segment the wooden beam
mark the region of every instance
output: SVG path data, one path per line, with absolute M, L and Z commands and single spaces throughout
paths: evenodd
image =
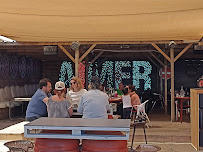
M 164 94 L 165 106 L 164 107 L 166 116 L 167 114 L 167 99 L 168 101 L 167 96 L 167 61 L 165 57 L 164 59 L 164 65 L 165 63 L 164 69 L 165 73 L 164 86 L 165 87 L 164 92 L 165 90 Z
M 147 56 L 148 59 L 159 69 L 160 69 L 160 66 L 153 61 L 153 59 L 151 59 L 151 58 Z
M 143 50 L 131 50 L 133 49 L 129 50 L 115 50 L 117 49 L 113 50 L 99 49 L 94 49 L 94 51 L 98 51 L 109 52 L 124 53 L 139 53 L 152 52 L 157 52 L 157 50 L 145 50 L 147 49 Z
M 81 45 L 86 44 L 95 44 L 93 43 L 98 44 L 150 44 L 154 43 L 159 44 L 169 44 L 171 40 L 164 40 L 162 41 L 80 41 L 80 43 Z M 0 42 L 0 46 L 13 45 L 13 46 L 18 45 L 71 45 L 72 43 L 72 41 L 58 42 L 29 42 L 19 41 L 15 43 L 6 43 Z M 176 44 L 183 44 L 184 42 L 184 40 L 176 40 Z M 194 42 L 198 42 L 196 39 Z
M 164 63 L 156 56 L 151 52 L 148 52 L 161 64 L 164 68 Z
M 170 48 L 170 52 L 171 62 L 171 121 L 175 121 L 175 109 L 174 94 L 174 49 L 172 48 Z
M 65 54 L 75 63 L 75 60 L 72 56 L 62 45 L 58 45 Z
M 79 62 L 79 49 L 78 47 L 75 51 L 75 77 L 79 77 L 78 76 Z
M 91 64 L 95 62 L 97 59 L 98 58 L 102 55 L 100 54 L 103 54 L 103 52 L 101 52 L 95 57 L 94 58 L 91 62 Z
M 176 60 L 186 52 L 193 44 L 194 43 L 191 43 L 187 45 L 174 59 L 174 62 L 176 62 Z
M 171 60 L 159 47 L 154 43 L 152 43 L 152 47 L 153 46 L 167 59 L 170 63 L 171 61 Z
M 79 62 L 80 62 L 85 58 L 90 51 L 92 51 L 92 49 L 98 44 L 94 44 L 80 57 Z

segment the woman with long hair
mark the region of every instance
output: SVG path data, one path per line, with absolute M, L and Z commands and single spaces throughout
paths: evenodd
M 59 81 L 55 83 L 55 86 L 54 95 L 49 98 L 46 98 L 42 101 L 47 105 L 48 117 L 59 118 L 69 118 L 73 113 L 72 106 L 69 100 L 65 99 L 64 96 L 66 92 L 65 84 L 63 82 Z
M 88 90 L 84 89 L 81 81 L 78 77 L 73 77 L 70 82 L 70 91 L 67 92 L 66 98 L 70 100 L 73 106 L 75 107 L 75 104 L 77 108 L 79 103 L 79 102 L 83 93 L 87 91 Z

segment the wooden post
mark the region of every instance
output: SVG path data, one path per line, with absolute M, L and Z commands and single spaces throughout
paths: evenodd
M 165 58 L 164 61 L 165 67 L 164 65 L 165 72 L 165 76 L 164 83 L 165 81 L 164 85 L 165 89 L 164 88 L 165 92 L 164 94 L 166 95 L 164 95 L 165 99 L 164 97 L 165 103 L 165 108 L 164 106 L 165 110 L 165 114 L 167 114 L 167 61 Z
M 79 49 L 78 47 L 75 51 L 75 77 L 79 77 L 78 76 L 79 62 Z
M 174 95 L 174 48 L 170 48 L 170 52 L 171 66 L 171 121 L 175 121 L 175 110 Z

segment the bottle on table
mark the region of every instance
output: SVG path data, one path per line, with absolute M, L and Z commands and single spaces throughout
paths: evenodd
M 181 86 L 180 93 L 180 97 L 184 97 L 185 96 L 185 92 L 183 88 L 183 86 Z

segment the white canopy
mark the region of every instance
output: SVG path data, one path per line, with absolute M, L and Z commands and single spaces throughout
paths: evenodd
M 8 1 L 1 1 L 0 10 L 0 35 L 6 36 L 20 42 L 61 42 L 84 41 L 148 41 L 171 40 L 199 40 L 203 35 L 203 17 L 201 16 L 203 13 L 203 0 L 142 0 L 92 0 L 48 0 L 19 0 L 21 1 L 12 0 Z

